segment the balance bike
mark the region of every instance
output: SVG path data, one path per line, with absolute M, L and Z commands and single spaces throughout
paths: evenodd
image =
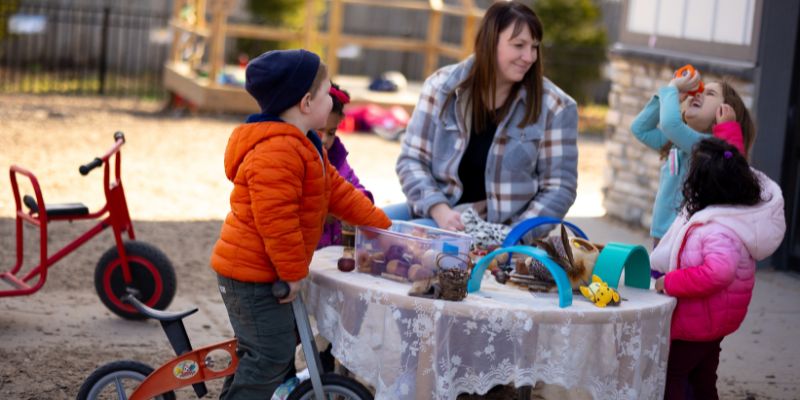
M 96 369 L 82 384 L 76 400 L 116 399 L 135 400 L 155 398 L 165 400 L 175 399 L 174 390 L 191 385 L 198 398 L 204 397 L 208 392 L 205 382 L 234 374 L 238 365 L 237 339 L 231 339 L 193 350 L 182 319 L 198 311 L 196 308 L 181 312 L 169 312 L 153 310 L 132 296 L 126 296 L 124 300 L 130 302 L 141 314 L 159 321 L 177 356 L 155 369 L 146 364 L 129 360 L 112 362 Z M 373 400 L 371 392 L 355 379 L 332 373 L 320 374 L 321 364 L 303 299 L 299 295 L 291 302 L 298 331 L 311 378 L 302 382 L 287 396 L 289 400 L 331 399 L 344 400 Z M 277 299 L 285 298 L 289 293 L 289 286 L 280 280 L 273 285 L 272 292 Z M 264 393 L 265 400 L 272 395 Z

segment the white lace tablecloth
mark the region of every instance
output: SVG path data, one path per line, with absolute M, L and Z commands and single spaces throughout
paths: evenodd
M 484 279 L 480 292 L 470 294 L 461 303 L 407 296 L 410 285 L 356 272 L 343 273 L 335 266 L 342 253 L 342 247 L 330 247 L 315 252 L 305 293 L 308 310 L 316 319 L 320 333 L 333 343 L 333 355 L 346 367 L 376 388 L 376 399 L 455 399 L 459 393 L 485 393 L 495 385 L 513 383 L 517 386 L 534 385 L 537 381 L 585 389 L 596 399 L 662 399 L 668 356 L 670 322 L 675 300 L 652 291 L 621 287 L 620 294 L 625 299 L 619 307 L 597 308 L 579 295 L 575 295 L 572 306 L 559 309 L 557 294 L 534 293 L 498 284 L 491 278 Z

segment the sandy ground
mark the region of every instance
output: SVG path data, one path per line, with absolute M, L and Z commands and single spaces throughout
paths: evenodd
M 178 279 L 178 291 L 171 310 L 199 307 L 200 312 L 185 321 L 195 347 L 229 338 L 232 333 L 207 260 L 228 206 L 229 182 L 225 179 L 222 167 L 223 150 L 230 131 L 241 117 L 223 116 L 178 117 L 157 113 L 158 104 L 85 98 L 20 96 L 0 96 L 0 168 L 15 164 L 26 167 L 38 176 L 46 202 L 83 202 L 93 210 L 104 204 L 100 169 L 84 178 L 77 173 L 78 166 L 105 152 L 112 143 L 112 132 L 122 129 L 128 141 L 123 148 L 123 182 L 138 239 L 155 244 L 173 261 Z M 0 399 L 73 399 L 82 381 L 98 366 L 117 359 L 133 359 L 157 365 L 173 356 L 159 325 L 155 321 L 133 322 L 120 319 L 105 309 L 98 299 L 93 286 L 93 273 L 99 256 L 114 244 L 110 234 L 105 232 L 55 265 L 49 272 L 44 288 L 31 296 L 0 298 L 0 377 Z M 380 206 L 403 200 L 394 172 L 394 164 L 400 145 L 363 133 L 342 136 L 351 153 L 351 163 Z M 595 217 L 603 214 L 600 191 L 606 154 L 601 140 L 589 138 L 580 141 L 580 197 L 570 216 Z M 14 201 L 6 178 L 0 180 L 0 265 L 8 270 L 15 262 Z M 55 223 L 49 227 L 51 253 L 88 228 L 89 223 Z M 34 265 L 38 256 L 35 228 L 26 228 L 26 266 Z M 211 384 L 211 399 L 216 397 L 219 384 Z

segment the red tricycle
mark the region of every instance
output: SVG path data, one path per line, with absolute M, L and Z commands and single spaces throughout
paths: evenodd
M 122 301 L 122 297 L 131 293 L 145 304 L 156 309 L 165 309 L 173 299 L 176 288 L 176 280 L 173 266 L 165 254 L 152 245 L 136 240 L 121 181 L 121 158 L 120 149 L 126 141 L 123 132 L 116 132 L 114 136 L 115 144 L 107 153 L 80 167 L 79 172 L 84 176 L 97 167 L 104 166 L 103 186 L 106 202 L 102 208 L 95 212 L 90 212 L 87 206 L 81 203 L 51 204 L 44 201 L 37 178 L 30 171 L 12 164 L 10 170 L 10 178 L 16 206 L 16 265 L 10 271 L 0 273 L 0 279 L 8 285 L 0 290 L 0 297 L 29 295 L 39 290 L 46 281 L 48 268 L 107 228 L 111 226 L 116 244 L 101 256 L 95 269 L 94 280 L 96 290 L 101 300 L 114 313 L 126 319 L 142 319 L 146 318 L 133 307 Z M 97 224 L 55 253 L 48 257 L 48 222 L 73 220 L 100 220 Z M 23 221 L 40 228 L 40 264 L 28 271 L 23 271 Z M 29 178 L 35 196 L 26 195 L 21 198 L 17 181 L 18 174 Z M 129 240 L 123 240 L 123 233 L 127 234 Z M 112 177 L 112 155 L 114 160 Z M 27 210 L 23 210 L 23 203 Z

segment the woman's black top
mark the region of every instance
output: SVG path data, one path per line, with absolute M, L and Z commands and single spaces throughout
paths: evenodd
M 463 186 L 463 192 L 457 204 L 470 203 L 486 200 L 485 173 L 488 155 L 497 129 L 497 124 L 494 119 L 488 116 L 485 120 L 487 124 L 484 130 L 477 132 L 473 125 L 470 139 L 464 154 L 459 164 L 458 173 Z

